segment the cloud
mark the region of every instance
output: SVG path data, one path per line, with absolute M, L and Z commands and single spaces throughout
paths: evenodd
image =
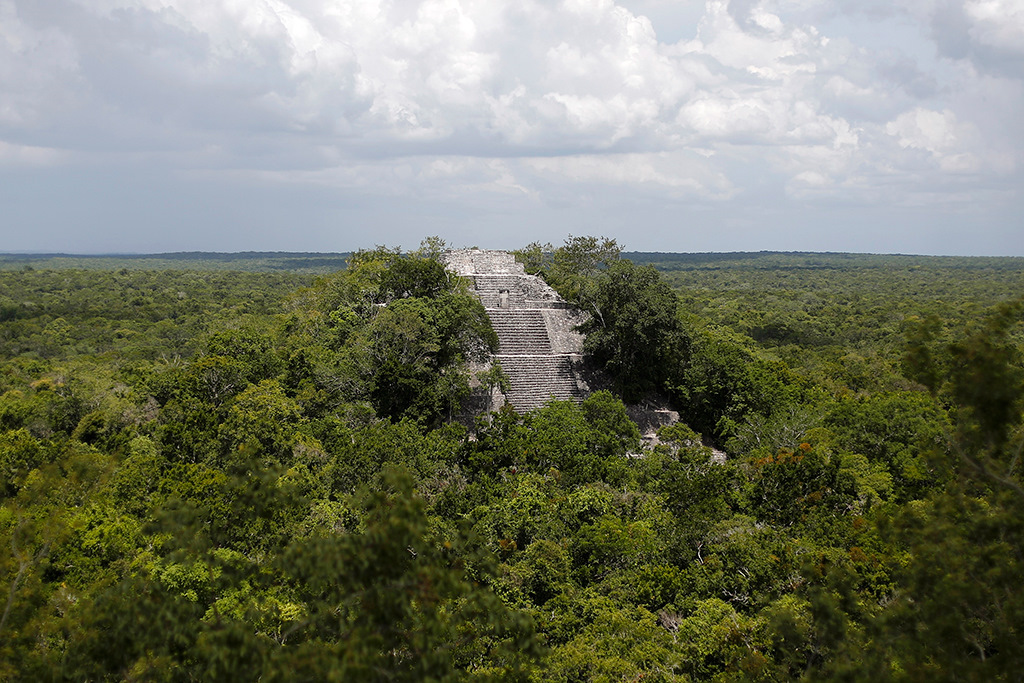
M 948 58 L 969 61 L 978 71 L 997 74 L 1017 79 L 1024 78 L 1024 8 L 1015 0 L 964 0 L 955 2 L 951 0 L 938 0 L 931 16 L 932 34 L 941 53 Z
M 12 0 L 0 0 L 0 128 L 10 130 L 36 130 L 51 119 L 53 111 L 67 106 L 72 100 L 67 94 L 67 87 L 78 68 L 78 52 L 73 38 L 54 27 L 49 26 L 36 29 L 21 20 Z
M 888 134 L 898 138 L 900 147 L 928 151 L 941 170 L 958 173 L 979 171 L 981 164 L 979 157 L 967 150 L 967 139 L 976 137 L 977 133 L 971 126 L 959 123 L 954 113 L 948 110 L 936 111 L 919 108 L 903 114 L 887 124 L 885 129 Z
M 1024 147 L 1024 10 L 1012 0 L 720 0 L 683 3 L 665 0 L 195 0 L 0 0 L 0 160 L 7 166 L 69 163 L 127 169 L 143 163 L 209 182 L 275 183 L 447 202 L 452 211 L 493 201 L 534 207 L 580 204 L 618 192 L 654 202 L 763 203 L 782 193 L 794 201 L 899 202 L 899 195 L 922 196 L 940 186 L 948 196 L 982 195 L 995 186 L 1017 186 Z
M 1024 6 L 1014 0 L 970 0 L 964 4 L 964 12 L 972 23 L 968 30 L 972 38 L 979 43 L 1003 52 L 1024 57 Z

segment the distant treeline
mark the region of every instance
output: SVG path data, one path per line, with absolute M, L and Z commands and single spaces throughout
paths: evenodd
M 686 253 L 652 252 L 624 252 L 622 256 L 638 264 L 651 264 L 661 271 L 708 269 L 847 269 L 852 267 L 894 269 L 937 268 L 1021 270 L 1024 266 L 1024 257 L 981 257 L 815 252 L 792 252 L 762 251 L 758 252 L 723 252 Z
M 0 254 L 0 270 L 49 269 L 115 270 L 122 268 L 133 270 L 225 270 L 254 272 L 259 271 L 290 271 L 308 273 L 326 273 L 344 269 L 350 253 L 286 252 L 247 252 L 227 253 L 217 252 L 183 252 L 148 254 L 101 254 L 89 255 L 54 253 L 40 254 Z
M 684 253 L 635 251 L 622 253 L 622 257 L 640 265 L 652 265 L 662 272 L 697 270 L 846 270 L 852 268 L 867 268 L 891 270 L 924 268 L 1021 271 L 1024 267 L 1024 257 L 978 257 L 883 254 L 760 251 L 756 252 L 710 252 Z M 155 270 L 169 269 L 202 270 L 271 271 L 281 270 L 314 273 L 327 273 L 345 268 L 351 252 L 213 252 L 190 251 L 180 252 L 139 254 L 0 253 L 0 270 L 19 270 L 28 267 L 38 269 L 89 269 L 115 270 L 119 268 Z

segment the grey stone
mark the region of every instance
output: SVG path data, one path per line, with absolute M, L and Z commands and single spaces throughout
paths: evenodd
M 496 391 L 487 400 L 487 410 L 497 409 L 506 401 L 521 412 L 538 407 L 553 399 L 579 402 L 589 394 L 590 388 L 584 376 L 583 336 L 573 328 L 585 319 L 585 315 L 574 309 L 539 277 L 527 274 L 511 253 L 503 251 L 467 249 L 449 251 L 441 257 L 446 266 L 458 275 L 472 280 L 472 291 L 485 307 L 499 340 L 499 349 L 491 360 L 499 362 L 512 388 L 504 398 Z

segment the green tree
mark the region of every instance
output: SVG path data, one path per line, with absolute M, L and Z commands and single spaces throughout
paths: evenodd
M 935 469 L 934 453 L 948 448 L 947 436 L 951 427 L 946 411 L 934 397 L 925 392 L 881 392 L 866 396 L 841 398 L 828 410 L 824 423 L 833 433 L 836 447 L 844 451 L 861 454 L 870 462 L 883 465 L 894 479 L 900 500 L 911 500 L 924 497 L 932 487 L 941 482 L 941 473 Z
M 637 267 L 627 260 L 616 260 L 596 277 L 596 287 L 591 297 L 591 318 L 580 326 L 580 330 L 587 335 L 584 347 L 615 378 L 617 387 L 627 400 L 636 400 L 645 393 L 664 389 L 668 369 L 680 360 L 677 356 L 680 333 L 676 296 L 651 266 Z
M 287 383 L 307 400 L 326 406 L 369 400 L 379 415 L 395 419 L 408 418 L 433 427 L 453 415 L 469 392 L 469 361 L 484 361 L 497 347 L 497 337 L 481 304 L 469 293 L 466 283 L 447 270 L 436 258 L 436 248 L 429 247 L 408 255 L 385 248 L 353 254 L 347 271 L 320 279 L 295 299 L 295 310 L 286 327 L 291 347 Z
M 564 298 L 589 314 L 600 318 L 601 311 L 597 304 L 597 277 L 600 272 L 608 268 L 620 258 L 620 246 L 612 239 L 589 236 L 585 237 L 576 237 L 570 236 L 561 247 L 555 249 L 551 255 L 550 266 L 543 270 L 543 274 L 548 283 Z M 536 245 L 529 247 L 526 252 L 531 258 L 536 257 Z
M 506 607 L 480 583 L 494 571 L 490 558 L 463 532 L 442 540 L 430 532 L 423 499 L 414 493 L 411 477 L 399 468 L 386 468 L 377 486 L 365 489 L 355 502 L 359 528 L 348 533 L 326 528 L 291 539 L 282 527 L 262 544 L 262 558 L 225 548 L 215 526 L 202 523 L 207 514 L 197 507 L 166 507 L 163 524 L 174 540 L 162 543 L 163 557 L 103 589 L 71 610 L 66 653 L 48 674 L 59 676 L 61 669 L 94 679 L 137 677 L 155 680 L 349 680 L 388 681 L 523 680 L 527 666 L 541 651 L 528 616 Z M 253 469 L 244 477 L 226 481 L 233 508 L 243 516 L 231 521 L 232 527 L 305 506 L 273 471 Z
M 967 681 L 1020 680 L 1019 663 L 1024 655 L 1018 631 L 1024 617 L 1024 604 L 1016 587 L 1024 580 L 1024 501 L 1016 459 L 1020 452 L 1024 379 L 1019 348 L 1013 334 L 1020 324 L 1020 303 L 1002 306 L 958 339 L 942 342 L 922 337 L 912 338 L 909 358 L 916 377 L 926 379 L 934 392 L 952 402 L 953 427 L 946 432 L 947 444 L 936 444 L 930 461 L 953 476 L 944 487 L 878 517 L 879 534 L 892 548 L 886 558 L 895 585 L 876 614 L 869 614 L 862 631 L 850 631 L 817 676 L 849 680 L 871 676 L 895 677 L 904 680 L 946 679 Z M 856 611 L 856 598 L 849 586 L 837 592 L 840 600 L 817 614 L 818 623 L 845 624 Z

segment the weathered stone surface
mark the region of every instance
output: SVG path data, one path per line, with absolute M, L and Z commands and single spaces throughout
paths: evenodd
M 459 275 L 473 280 L 473 290 L 486 309 L 499 340 L 499 350 L 493 359 L 500 363 L 511 384 L 511 389 L 504 398 L 497 392 L 491 397 L 488 409 L 497 409 L 507 400 L 518 412 L 539 407 L 551 399 L 581 401 L 589 392 L 589 386 L 583 376 L 583 336 L 573 329 L 584 318 L 539 277 L 528 275 L 510 252 L 473 249 L 448 251 L 443 258 L 447 267 Z

